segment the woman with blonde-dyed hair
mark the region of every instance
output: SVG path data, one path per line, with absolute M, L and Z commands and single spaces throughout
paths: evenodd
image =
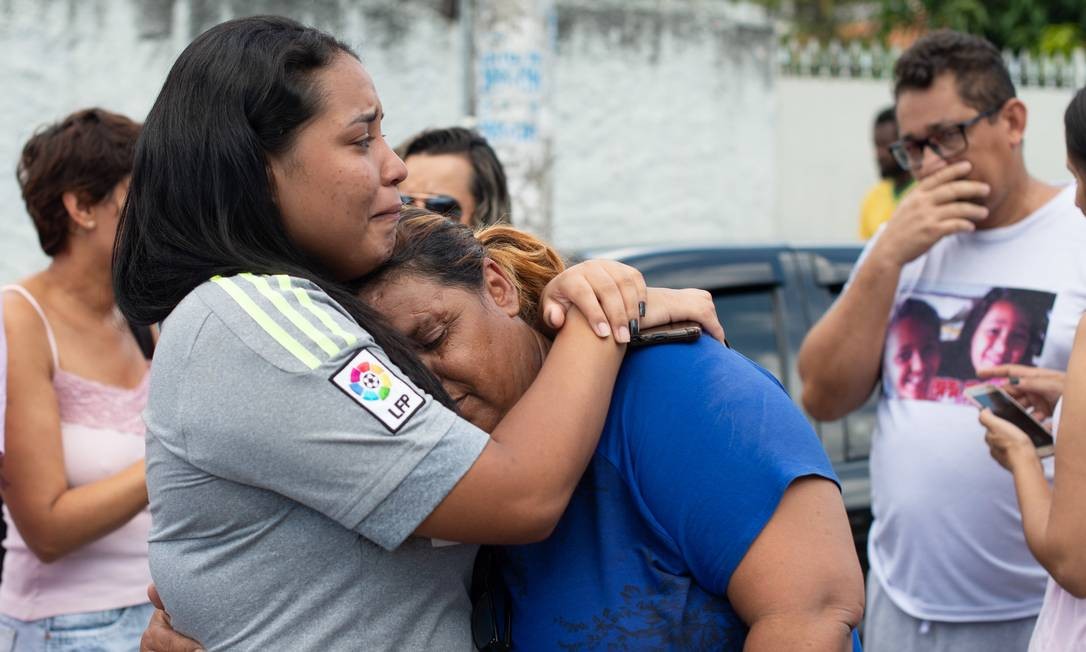
M 553 650 L 564 647 L 702 649 L 844 649 L 859 645 L 854 630 L 862 617 L 863 583 L 837 481 L 816 435 L 773 377 L 747 359 L 705 336 L 699 342 L 632 349 L 626 354 L 607 408 L 604 433 L 563 515 L 546 540 L 528 545 L 506 545 L 481 556 L 476 576 L 486 578 L 493 562 L 497 577 L 484 582 L 471 622 L 477 649 Z M 434 372 L 465 418 L 484 431 L 495 429 L 541 373 L 553 349 L 553 339 L 534 311 L 540 289 L 564 267 L 560 256 L 537 238 L 502 224 L 477 231 L 417 208 L 405 208 L 391 259 L 363 281 L 360 297 L 386 314 L 396 330 L 409 338 L 422 361 Z M 162 616 L 148 633 L 149 649 L 189 649 L 196 646 L 165 628 Z

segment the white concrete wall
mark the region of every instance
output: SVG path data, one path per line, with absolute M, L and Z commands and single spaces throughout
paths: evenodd
M 545 116 L 552 162 L 550 238 L 564 250 L 624 244 L 777 241 L 838 241 L 854 239 L 859 200 L 875 178 L 869 126 L 875 112 L 891 99 L 887 82 L 782 77 L 776 73 L 773 38 L 763 13 L 749 4 L 703 0 L 555 0 L 554 53 Z M 21 147 L 34 128 L 86 105 L 100 105 L 142 120 L 177 54 L 198 32 L 232 15 L 283 13 L 326 29 L 357 48 L 375 80 L 387 113 L 386 132 L 397 143 L 420 129 L 464 122 L 467 86 L 464 26 L 446 14 L 446 0 L 0 0 L 0 51 L 6 54 L 0 73 L 0 116 L 0 282 L 7 282 L 44 264 L 12 174 Z M 1045 178 L 1063 181 L 1062 113 L 1069 91 L 1026 89 L 1022 94 L 1032 111 L 1026 153 L 1032 171 Z
M 778 77 L 776 86 L 775 157 L 774 177 L 776 188 L 774 209 L 780 237 L 794 242 L 839 242 L 857 239 L 859 207 L 864 194 L 877 179 L 871 135 L 872 122 L 878 111 L 892 103 L 891 85 L 889 81 L 812 78 Z M 1064 165 L 1063 112 L 1072 95 L 1070 90 L 1027 88 L 1018 93 L 1030 110 L 1025 150 L 1028 169 L 1040 178 L 1056 182 L 1072 180 Z
M 438 11 L 439 0 L 344 2 L 340 0 L 308 0 L 304 2 L 265 0 L 70 0 L 1 0 L 0 5 L 0 51 L 5 52 L 5 65 L 0 67 L 0 113 L 5 119 L 0 139 L 0 283 L 8 282 L 45 264 L 14 178 L 14 169 L 23 143 L 39 125 L 55 120 L 80 107 L 98 105 L 142 120 L 149 110 L 173 61 L 192 38 L 208 27 L 232 16 L 266 13 L 284 14 L 326 29 L 355 48 L 374 78 L 388 117 L 385 130 L 394 144 L 427 126 L 451 124 L 461 120 L 464 97 L 462 35 L 457 24 Z
M 562 0 L 556 3 L 557 54 L 548 112 L 553 156 L 551 236 L 564 249 L 615 244 L 776 237 L 771 219 L 773 176 L 771 35 L 764 14 L 748 5 L 691 0 L 663 3 L 647 0 Z M 389 139 L 396 143 L 422 128 L 465 122 L 464 29 L 443 13 L 445 0 L 303 0 L 0 0 L 0 48 L 9 55 L 0 71 L 0 111 L 6 120 L 0 138 L 0 283 L 44 264 L 12 173 L 21 145 L 36 127 L 84 106 L 98 105 L 143 119 L 177 53 L 201 30 L 231 16 L 278 12 L 321 26 L 357 48 L 375 80 L 389 117 L 385 124 Z
M 661 10 L 599 9 L 582 2 L 580 8 L 564 2 L 559 15 L 558 48 L 554 110 L 554 242 L 565 249 L 605 245 L 763 239 L 776 237 L 772 216 L 774 182 L 772 37 L 760 14 L 732 3 L 700 4 L 684 9 Z

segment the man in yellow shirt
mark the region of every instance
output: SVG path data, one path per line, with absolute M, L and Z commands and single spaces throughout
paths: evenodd
M 907 191 L 913 181 L 912 174 L 901 168 L 890 151 L 890 145 L 898 139 L 898 130 L 894 107 L 889 107 L 878 114 L 875 121 L 873 134 L 877 163 L 881 179 L 869 190 L 862 203 L 860 214 L 860 237 L 865 240 L 872 237 L 880 225 L 890 218 L 903 194 Z

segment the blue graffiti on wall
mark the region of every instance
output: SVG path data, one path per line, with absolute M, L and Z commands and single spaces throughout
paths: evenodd
M 540 52 L 497 51 L 486 53 L 480 58 L 478 65 L 479 93 L 486 95 L 497 92 L 512 92 L 536 94 L 542 90 L 542 56 Z

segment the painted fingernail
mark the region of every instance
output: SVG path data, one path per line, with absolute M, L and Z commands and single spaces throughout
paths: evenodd
M 1010 377 L 1009 378 L 1009 384 L 1012 385 L 1018 385 L 1020 381 L 1019 377 L 1012 376 Z
M 596 327 L 596 331 L 599 336 L 605 338 L 611 335 L 611 331 L 609 325 L 605 322 L 599 322 Z
M 635 318 L 629 321 L 629 331 L 633 337 L 639 335 L 639 320 Z
M 630 330 L 624 326 L 619 328 L 616 336 L 616 340 L 621 343 L 628 343 L 630 340 Z
M 644 301 L 640 301 L 638 305 L 639 315 L 641 318 L 645 317 L 646 313 L 646 304 Z

